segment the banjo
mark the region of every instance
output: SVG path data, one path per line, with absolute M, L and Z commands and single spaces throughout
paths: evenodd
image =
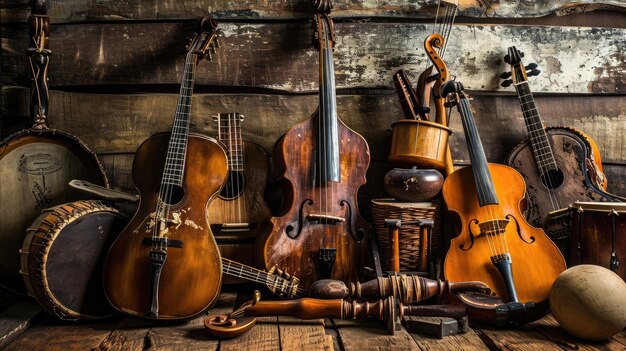
M 29 226 L 42 210 L 59 204 L 77 200 L 78 196 L 67 187 L 68 182 L 73 179 L 82 179 L 108 187 L 108 181 L 103 168 L 96 156 L 84 143 L 69 133 L 49 128 L 46 122 L 48 106 L 48 80 L 47 76 L 49 57 L 51 52 L 48 48 L 49 18 L 47 13 L 45 0 L 37 0 L 32 3 L 32 13 L 29 18 L 30 48 L 26 51 L 32 76 L 31 101 L 30 117 L 34 122 L 33 127 L 17 132 L 0 142 L 0 221 L 0 286 L 15 293 L 25 294 L 26 290 L 20 272 L 20 249 Z

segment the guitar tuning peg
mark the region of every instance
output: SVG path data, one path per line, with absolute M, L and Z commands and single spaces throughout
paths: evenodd
M 536 69 L 538 66 L 538 64 L 534 63 L 530 63 L 529 65 L 525 66 L 525 69 L 528 70 Z
M 509 59 L 510 57 L 507 53 L 504 57 L 504 61 L 507 63 L 509 63 L 510 59 Z
M 523 58 L 525 56 L 524 52 L 519 51 L 521 52 L 519 52 L 520 58 Z
M 541 71 L 537 69 L 532 69 L 531 71 L 526 74 L 529 76 L 537 76 L 539 75 Z
M 500 85 L 505 88 L 508 87 L 513 83 L 512 80 L 508 79 L 509 80 L 504 80 Z
M 511 72 L 502 72 L 504 73 L 500 74 L 500 78 L 502 79 L 506 79 L 511 77 L 512 76 Z

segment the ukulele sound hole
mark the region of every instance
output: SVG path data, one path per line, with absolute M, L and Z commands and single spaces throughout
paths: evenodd
M 222 190 L 220 194 L 220 197 L 227 200 L 231 200 L 236 198 L 240 196 L 243 192 L 245 185 L 245 177 L 244 172 L 235 172 L 231 171 L 229 173 L 227 181 Z
M 182 201 L 185 194 L 184 190 L 181 186 L 173 185 L 166 185 L 162 190 L 160 194 L 160 198 L 162 202 L 168 205 L 174 205 Z
M 543 185 L 547 188 L 551 190 L 560 187 L 563 183 L 564 179 L 564 175 L 562 171 L 557 169 L 558 170 L 550 170 L 542 174 L 541 178 Z

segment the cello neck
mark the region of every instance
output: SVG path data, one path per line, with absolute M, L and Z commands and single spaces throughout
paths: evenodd
M 320 181 L 323 183 L 329 181 L 340 182 L 338 123 L 333 55 L 334 43 L 334 36 L 332 22 L 329 15 L 325 14 L 316 14 L 317 32 L 319 55 L 319 95 L 318 126 L 319 130 L 318 135 L 318 168 L 320 172 Z
M 457 106 L 461 117 L 470 157 L 471 166 L 477 191 L 480 206 L 498 204 L 498 200 L 492 180 L 484 150 L 467 96 L 463 91 L 458 92 Z

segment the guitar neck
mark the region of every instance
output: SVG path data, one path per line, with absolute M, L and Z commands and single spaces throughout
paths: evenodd
M 244 145 L 242 137 L 241 128 L 242 116 L 238 113 L 220 113 L 218 116 L 218 139 L 227 147 L 228 166 L 231 171 L 242 172 L 244 171 Z
M 523 114 L 533 152 L 538 166 L 540 170 L 544 171 L 557 169 L 556 163 L 550 143 L 539 114 L 531 91 L 527 79 L 516 84 L 515 87 Z
M 196 55 L 189 53 L 187 56 L 176 111 L 164 169 L 162 183 L 181 186 L 183 178 L 190 118 L 189 119 L 194 82 L 194 71 L 196 59 Z

